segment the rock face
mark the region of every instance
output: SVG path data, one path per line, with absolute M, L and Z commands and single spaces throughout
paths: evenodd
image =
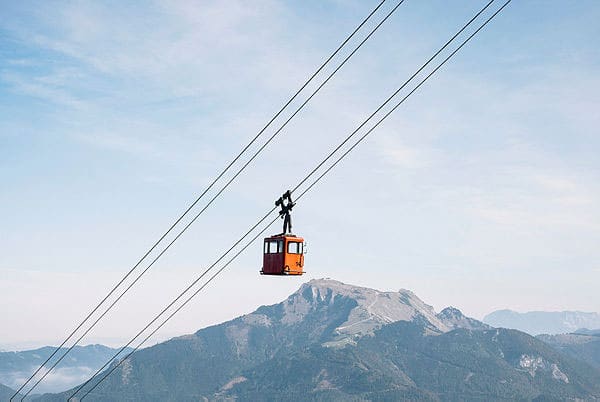
M 494 327 L 516 329 L 533 335 L 544 334 L 558 334 L 574 332 L 580 329 L 585 328 L 592 330 L 600 329 L 600 314 L 574 311 L 550 312 L 536 311 L 532 312 L 520 313 L 510 310 L 499 310 L 488 314 L 482 321 Z
M 262 307 L 250 314 L 140 351 L 122 365 L 85 400 L 94 401 L 132 400 L 149 401 L 233 400 L 248 401 L 275 400 L 476 400 L 587 399 L 600 398 L 600 373 L 585 364 L 561 355 L 545 343 L 519 331 L 489 329 L 486 325 L 465 316 L 456 309 L 448 308 L 438 314 L 410 291 L 384 292 L 345 284 L 331 280 L 316 280 L 307 283 L 281 303 Z M 64 401 L 71 393 L 39 396 L 38 401 Z
M 330 346 L 341 346 L 365 335 L 371 334 L 377 329 L 384 325 L 399 321 L 413 321 L 417 320 L 426 323 L 427 334 L 447 332 L 451 329 L 438 317 L 432 307 L 426 304 L 410 291 L 402 289 L 398 292 L 382 292 L 372 289 L 349 285 L 330 279 L 312 280 L 301 287 L 299 291 L 291 295 L 283 304 L 284 316 L 281 322 L 285 324 L 292 324 L 303 320 L 323 304 L 330 305 L 341 299 L 353 301 L 353 305 L 344 321 L 335 327 L 332 334 L 332 339 L 323 345 Z

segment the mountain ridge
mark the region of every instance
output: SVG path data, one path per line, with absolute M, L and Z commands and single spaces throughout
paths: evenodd
M 77 346 L 69 353 L 68 358 L 63 359 L 58 365 L 39 386 L 39 392 L 60 392 L 70 388 L 79 383 L 103 365 L 105 361 L 115 353 L 117 349 L 98 344 Z M 57 348 L 53 346 L 45 346 L 39 348 L 21 351 L 0 352 L 0 383 L 11 388 L 18 389 L 22 384 Z M 58 352 L 49 362 L 46 367 L 53 365 L 62 354 Z M 68 348 L 61 348 L 63 352 Z
M 11 398 L 15 391 L 11 388 L 3 384 L 0 384 L 0 401 L 7 401 Z
M 571 333 L 569 334 L 558 334 L 556 335 L 542 334 L 536 337 L 563 353 L 585 362 L 599 369 L 600 369 L 600 335 L 593 334 Z
M 386 292 L 344 284 L 329 278 L 307 282 L 280 303 L 260 307 L 254 312 L 139 351 L 114 371 L 86 400 L 92 401 L 133 400 L 156 401 L 219 400 L 393 400 L 475 400 L 600 398 L 600 372 L 584 363 L 563 355 L 542 341 L 515 330 L 491 329 L 483 323 L 465 316 L 457 309 L 449 308 L 437 313 L 410 291 Z M 70 392 L 42 395 L 34 401 L 64 401 Z

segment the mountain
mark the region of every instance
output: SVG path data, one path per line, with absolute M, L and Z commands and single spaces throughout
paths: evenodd
M 107 361 L 117 350 L 101 345 L 89 345 L 87 346 L 76 346 L 46 378 L 36 389 L 36 392 L 59 392 L 69 389 L 85 380 Z M 33 350 L 12 352 L 0 352 L 0 383 L 4 384 L 17 390 L 22 384 L 57 348 L 47 346 Z M 53 364 L 61 354 L 59 352 L 50 362 L 49 366 Z
M 475 319 L 463 315 L 461 311 L 455 308 L 451 307 L 447 307 L 440 312 L 437 316 L 447 327 L 453 329 L 462 328 L 474 330 L 480 330 L 493 329 L 488 325 Z
M 228 400 L 252 401 L 305 400 L 357 401 L 361 400 L 556 400 L 600 398 L 600 372 L 586 364 L 561 354 L 542 341 L 516 330 L 492 329 L 452 308 L 437 313 L 410 291 L 384 292 L 345 284 L 331 280 L 314 280 L 306 284 L 279 304 L 261 307 L 252 313 L 139 351 L 119 367 L 84 400 L 91 401 L 133 400 L 142 401 L 167 401 Z M 41 396 L 35 401 L 64 401 L 72 392 Z
M 11 398 L 15 391 L 12 389 L 2 384 L 0 384 L 0 401 L 7 401 Z
M 600 369 L 600 331 L 596 331 L 596 335 L 590 335 L 579 333 L 552 335 L 543 334 L 537 336 L 537 338 L 547 343 L 563 353 L 574 357 Z
M 574 332 L 576 334 L 588 335 L 595 336 L 600 336 L 600 329 L 592 330 L 590 330 L 586 328 L 581 328 Z
M 499 310 L 491 313 L 484 317 L 483 321 L 488 324 L 494 327 L 516 329 L 533 335 L 544 334 L 553 334 L 570 333 L 582 328 L 600 329 L 600 314 L 574 311 L 550 312 L 536 311 L 523 313 L 519 313 L 511 310 Z

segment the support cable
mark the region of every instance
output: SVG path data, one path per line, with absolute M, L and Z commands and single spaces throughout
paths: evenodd
M 476 35 L 513 0 L 508 0 L 469 36 L 414 88 L 381 118 L 331 165 L 308 186 L 299 196 L 295 198 L 297 202 L 321 180 L 326 175 L 400 106 L 448 61 L 467 43 Z M 142 345 L 187 304 L 232 262 L 244 251 L 279 218 L 275 217 L 241 249 L 216 272 L 199 288 L 175 310 L 156 328 L 122 359 L 117 363 L 91 388 L 84 394 L 81 400 L 91 392 L 127 359 L 137 351 Z M 69 401 L 94 378 L 104 370 L 125 348 L 129 346 L 167 310 L 194 285 L 203 277 L 236 246 L 270 215 L 276 209 L 274 208 L 255 225 L 209 268 L 152 321 L 102 367 L 87 381 L 78 388 L 68 399 Z M 467 26 L 491 4 L 495 0 L 491 0 L 461 31 Z M 314 169 L 307 178 L 303 179 L 302 184 L 305 180 L 316 171 Z M 332 154 L 326 158 L 329 159 Z
M 340 64 L 295 111 L 283 124 L 253 155 L 221 189 L 185 227 L 135 279 L 108 308 L 84 333 L 36 382 L 22 398 L 23 401 L 33 390 L 87 334 L 112 308 L 170 247 L 225 190 L 287 125 L 351 58 L 399 7 L 406 0 L 400 0 L 396 6 L 387 14 Z M 152 247 L 88 315 L 78 326 L 18 390 L 11 398 L 11 401 L 37 374 L 48 362 L 84 324 L 140 264 L 172 230 L 242 155 L 297 96 L 353 36 L 382 5 L 387 0 L 383 0 L 376 7 L 326 61 L 295 94 L 269 122 L 203 192 Z

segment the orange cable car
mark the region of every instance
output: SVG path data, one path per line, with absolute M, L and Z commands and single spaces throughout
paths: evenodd
M 291 198 L 291 193 L 288 189 L 275 203 L 276 206 L 281 206 L 280 217 L 284 219 L 283 233 L 271 236 L 264 239 L 263 254 L 263 266 L 260 273 L 264 275 L 302 275 L 304 263 L 304 239 L 295 235 L 291 234 L 291 217 L 290 213 L 294 205 Z

